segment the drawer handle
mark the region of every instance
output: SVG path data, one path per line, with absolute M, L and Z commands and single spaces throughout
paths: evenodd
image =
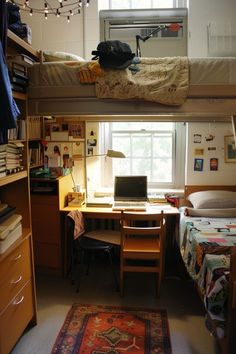
M 21 258 L 22 256 L 23 255 L 19 254 L 13 259 L 15 261 Z
M 21 303 L 24 299 L 24 296 L 23 296 L 20 298 L 21 299 L 17 301 L 16 299 L 13 303 L 13 305 L 17 305 Z
M 14 280 L 11 281 L 11 284 L 15 284 L 19 283 L 22 279 L 22 275 L 20 275 L 18 279 Z

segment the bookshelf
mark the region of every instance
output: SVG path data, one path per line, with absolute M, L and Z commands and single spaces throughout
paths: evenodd
M 21 126 L 25 126 L 28 118 L 27 92 L 21 92 L 13 91 L 13 96 L 21 112 L 18 122 L 18 126 L 16 131 L 8 132 L 12 134 L 9 143 L 14 142 L 22 145 L 22 169 L 17 172 L 8 174 L 0 178 L 0 199 L 2 203 L 15 207 L 15 213 L 22 216 L 22 235 L 3 252 L 0 255 L 0 353 L 9 353 L 27 328 L 37 323 L 36 300 L 34 269 L 33 242 L 32 235 L 30 194 L 29 181 L 28 146 L 27 128 L 24 133 Z M 10 31 L 8 31 L 8 38 L 7 55 L 20 54 L 25 54 L 32 57 L 34 60 L 38 60 L 39 56 L 37 51 Z M 6 336 L 6 328 L 12 328 L 8 331 Z

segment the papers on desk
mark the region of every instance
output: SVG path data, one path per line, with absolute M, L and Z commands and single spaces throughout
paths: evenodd
M 111 197 L 96 197 L 94 198 L 88 198 L 86 202 L 86 206 L 89 207 L 111 207 L 113 204 L 113 198 Z

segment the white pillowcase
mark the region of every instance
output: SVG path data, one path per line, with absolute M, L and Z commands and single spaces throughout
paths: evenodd
M 187 198 L 191 203 L 194 208 L 199 209 L 215 209 L 232 208 L 236 208 L 236 192 L 220 190 L 209 190 L 207 191 L 203 191 L 195 192 L 189 195 Z
M 47 51 L 43 52 L 44 61 L 48 62 L 61 61 L 85 61 L 83 58 L 77 55 L 69 53 L 63 52 L 55 52 Z
M 236 218 L 236 208 L 232 208 L 216 209 L 198 209 L 192 208 L 186 207 L 184 213 L 186 216 L 201 217 L 220 218 Z

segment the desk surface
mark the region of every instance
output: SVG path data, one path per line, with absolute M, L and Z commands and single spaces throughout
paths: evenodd
M 74 210 L 78 210 L 82 212 L 87 218 L 91 217 L 92 218 L 102 218 L 119 219 L 120 217 L 120 211 L 113 211 L 111 207 L 88 207 L 84 206 L 80 207 L 70 207 L 68 206 L 64 208 L 59 211 L 65 212 L 69 212 Z M 157 213 L 161 212 L 162 209 L 164 213 L 165 214 L 176 215 L 180 214 L 178 208 L 176 208 L 168 204 L 161 204 L 149 205 L 146 211 L 142 211 L 142 213 Z M 137 213 L 141 213 L 138 210 Z

